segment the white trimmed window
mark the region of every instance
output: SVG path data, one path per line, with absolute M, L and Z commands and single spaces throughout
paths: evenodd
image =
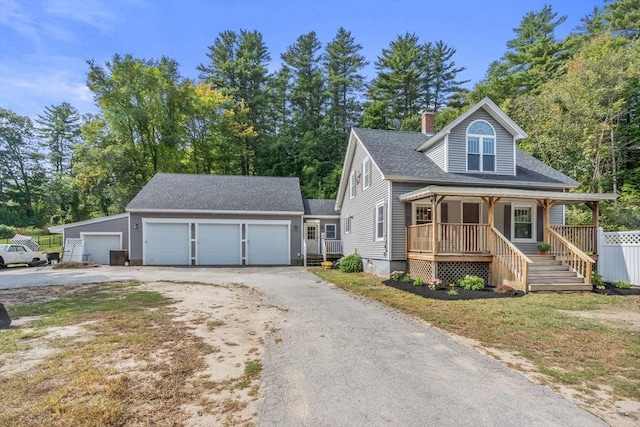
M 529 205 L 512 205 L 512 235 L 514 240 L 527 240 L 529 241 L 534 240 L 536 219 L 535 216 L 535 210 L 533 206 Z
M 371 184 L 371 162 L 369 158 L 368 158 L 363 161 L 363 167 L 362 165 L 363 173 L 363 189 L 367 189 Z
M 346 216 L 344 220 L 344 233 L 347 234 L 351 233 L 351 221 L 352 217 L 350 216 Z
M 357 186 L 356 180 L 355 171 L 352 171 L 350 175 L 349 182 L 350 195 L 350 199 L 354 198 L 356 194 L 356 184 Z
M 325 227 L 325 238 L 328 239 L 336 239 L 336 225 L 334 224 L 326 224 Z
M 385 234 L 385 216 L 384 201 L 376 205 L 375 218 L 375 240 L 377 241 L 384 240 Z
M 495 172 L 495 132 L 490 124 L 482 120 L 478 120 L 471 123 L 467 129 L 466 139 L 467 141 L 467 171 L 491 172 Z
M 432 223 L 432 205 L 416 205 L 416 219 L 415 223 L 419 224 Z

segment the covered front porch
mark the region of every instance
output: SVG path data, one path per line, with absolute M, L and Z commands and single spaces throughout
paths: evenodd
M 616 199 L 614 194 L 567 193 L 535 190 L 430 186 L 401 196 L 400 200 L 410 206 L 411 219 L 407 228 L 407 264 L 411 275 L 427 280 L 439 278 L 446 282 L 454 281 L 469 273 L 483 277 L 492 285 L 506 284 L 523 291 L 548 290 L 590 290 L 593 267 L 597 258 L 596 248 L 599 202 Z M 592 210 L 592 225 L 570 226 L 562 224 L 564 216 L 563 204 L 584 203 Z M 540 242 L 548 243 L 550 248 L 546 256 L 539 256 L 537 246 Z

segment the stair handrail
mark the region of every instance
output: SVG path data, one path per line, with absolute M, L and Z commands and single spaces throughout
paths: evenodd
M 591 284 L 592 273 L 593 265 L 595 261 L 576 246 L 566 239 L 560 234 L 551 228 L 547 226 L 548 237 L 549 235 L 549 243 L 551 246 L 549 253 L 570 267 L 574 271 L 586 280 L 587 284 Z
M 307 246 L 306 241 L 307 240 L 303 239 L 303 266 L 306 267 L 307 265 Z
M 527 292 L 527 284 L 529 271 L 529 267 L 533 261 L 523 253 L 501 233 L 492 224 L 490 228 L 492 235 L 491 249 L 494 257 L 494 262 L 505 268 L 515 279 L 517 289 Z M 501 281 L 505 279 L 496 268 L 495 280 Z

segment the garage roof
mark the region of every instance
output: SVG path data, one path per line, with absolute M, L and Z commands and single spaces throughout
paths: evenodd
M 207 175 L 158 173 L 149 181 L 126 207 L 127 211 L 183 212 L 188 211 L 260 213 L 271 213 L 302 214 L 304 210 L 298 178 L 249 176 Z

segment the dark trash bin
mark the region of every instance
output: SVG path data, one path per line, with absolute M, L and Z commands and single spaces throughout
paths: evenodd
M 56 264 L 59 262 L 60 258 L 60 253 L 58 252 L 48 252 L 47 254 L 48 264 Z
M 128 250 L 110 250 L 110 261 L 109 265 L 112 266 L 124 266 L 128 259 Z

